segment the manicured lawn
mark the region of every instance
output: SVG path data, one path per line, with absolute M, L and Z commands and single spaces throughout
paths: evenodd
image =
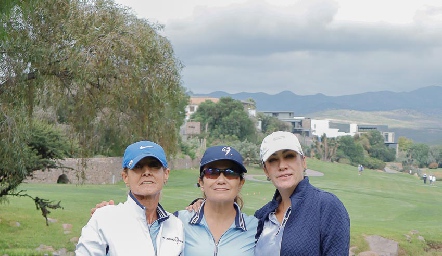
M 367 250 L 364 235 L 378 235 L 398 241 L 401 249 L 401 255 L 442 255 L 442 252 L 424 251 L 428 248 L 427 244 L 442 246 L 442 179 L 434 185 L 424 184 L 419 178 L 405 173 L 391 174 L 365 169 L 363 175 L 359 176 L 356 167 L 334 163 L 329 163 L 308 159 L 308 169 L 324 172 L 324 176 L 310 177 L 311 184 L 335 194 L 342 200 L 348 211 L 351 219 L 351 246 L 357 246 L 359 251 Z M 40 255 L 34 250 L 41 245 L 51 246 L 56 250 L 63 248 L 73 252 L 75 246 L 71 239 L 79 236 L 83 225 L 88 221 L 90 208 L 103 200 L 113 199 L 117 202 L 125 201 L 127 188 L 122 183 L 114 185 L 85 185 L 79 186 L 72 184 L 67 185 L 49 184 L 24 184 L 20 187 L 30 195 L 56 201 L 60 200 L 64 209 L 51 210 L 49 217 L 58 221 L 46 227 L 45 221 L 31 199 L 11 197 L 9 204 L 0 204 L 0 255 Z M 171 173 L 169 181 L 164 190 L 161 203 L 169 211 L 181 210 L 195 198 L 201 196 L 201 192 L 196 186 L 198 170 L 176 170 Z M 261 176 L 256 176 L 259 181 L 247 181 L 242 191 L 242 196 L 245 202 L 244 212 L 251 214 L 270 199 L 274 192 L 274 187 Z M 61 226 L 66 223 L 73 225 L 71 233 L 66 234 Z M 248 174 L 263 175 L 262 170 L 250 167 Z M 418 236 L 422 236 L 426 242 L 418 241 Z M 435 174 L 441 170 L 434 170 Z M 410 237 L 408 242 L 406 235 Z

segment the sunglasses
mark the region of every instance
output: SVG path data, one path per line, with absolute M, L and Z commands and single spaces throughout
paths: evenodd
M 213 168 L 207 168 L 203 170 L 204 176 L 205 177 L 209 179 L 217 179 L 220 175 L 222 172 L 226 178 L 229 179 L 235 179 L 239 177 L 240 177 L 240 173 L 236 172 L 236 171 L 230 168 L 225 169 Z

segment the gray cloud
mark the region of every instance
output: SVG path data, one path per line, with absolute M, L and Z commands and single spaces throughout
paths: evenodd
M 428 7 L 416 13 L 413 24 L 397 25 L 386 23 L 353 23 L 334 20 L 339 6 L 332 1 L 318 0 L 316 1 L 303 1 L 282 11 L 259 1 L 218 9 L 204 8 L 198 9 L 192 19 L 176 20 L 166 25 L 166 33 L 173 45 L 177 55 L 185 66 L 183 73 L 184 86 L 196 93 L 205 93 L 221 90 L 233 93 L 245 91 L 256 92 L 260 91 L 275 94 L 284 90 L 289 90 L 302 95 L 321 93 L 328 95 L 339 95 L 381 90 L 400 91 L 408 91 L 429 85 L 442 85 L 442 71 L 439 64 L 442 56 L 442 33 L 440 29 L 442 22 L 442 9 Z

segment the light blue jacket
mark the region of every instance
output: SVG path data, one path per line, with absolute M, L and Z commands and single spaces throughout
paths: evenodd
M 232 256 L 236 255 L 247 256 L 254 256 L 255 241 L 255 237 L 257 229 L 258 221 L 255 217 L 241 213 L 239 206 L 235 203 L 234 205 L 237 212 L 234 223 L 230 227 L 221 237 L 218 243 L 216 245 L 204 216 L 204 201 L 200 208 L 199 213 L 189 212 L 187 210 L 183 210 L 173 213 L 183 222 L 185 233 L 185 255 L 200 256 Z

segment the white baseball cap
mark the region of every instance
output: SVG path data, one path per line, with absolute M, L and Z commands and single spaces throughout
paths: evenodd
M 296 151 L 299 154 L 303 156 L 304 155 L 300 144 L 298 139 L 295 134 L 290 132 L 278 131 L 274 132 L 263 139 L 260 149 L 260 158 L 264 163 L 271 155 L 280 150 L 285 150 L 287 149 Z

